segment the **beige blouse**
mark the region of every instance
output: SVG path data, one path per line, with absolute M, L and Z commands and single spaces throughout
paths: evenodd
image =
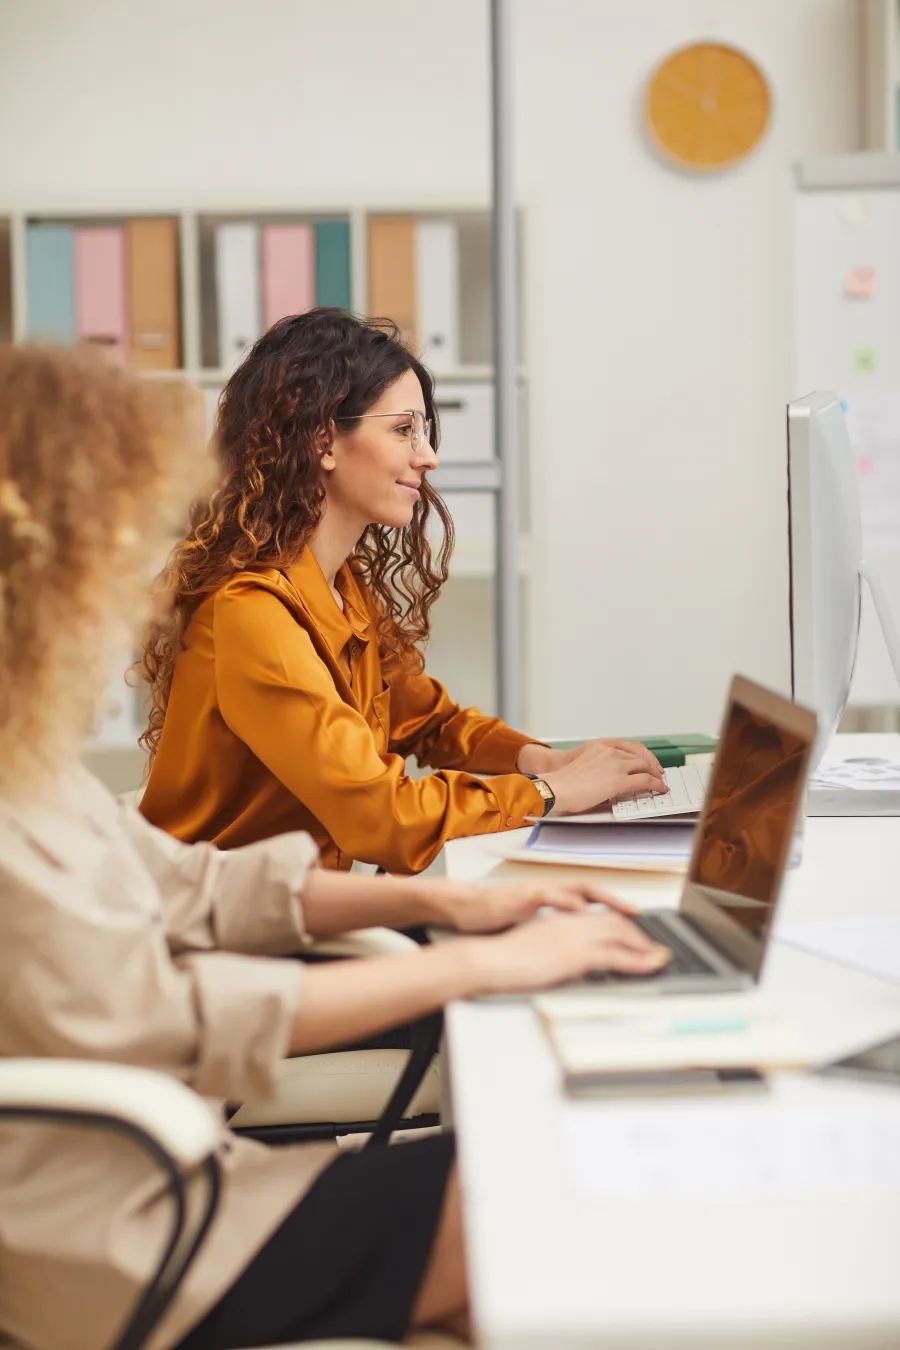
M 86 771 L 74 767 L 62 776 L 54 802 L 24 809 L 0 802 L 0 1053 L 7 1056 L 54 1056 L 113 1061 L 165 1071 L 217 1102 L 271 1095 L 302 995 L 302 965 L 272 958 L 298 952 L 306 940 L 301 900 L 305 877 L 317 854 L 309 836 L 293 833 L 229 852 L 178 843 L 120 804 Z M 98 1350 L 113 1337 L 159 1256 L 170 1210 L 158 1171 L 132 1144 L 87 1131 L 11 1123 L 0 1127 L 0 1338 L 38 1350 Z M 229 1134 L 223 1124 L 221 1150 L 224 1171 L 222 1203 L 210 1237 L 150 1347 L 163 1350 L 177 1342 L 224 1293 L 335 1153 L 330 1144 L 272 1150 Z

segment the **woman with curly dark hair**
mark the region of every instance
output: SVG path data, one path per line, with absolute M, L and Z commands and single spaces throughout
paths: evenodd
M 151 632 L 142 667 L 153 697 L 150 723 L 143 739 L 153 761 L 141 808 L 148 819 L 185 841 L 209 840 L 225 849 L 298 828 L 314 835 L 326 866 L 348 869 L 355 858 L 398 872 L 416 872 L 428 865 L 448 838 L 520 827 L 529 816 L 583 810 L 631 789 L 664 790 L 658 763 L 642 746 L 597 740 L 574 752 L 555 752 L 474 709 L 461 709 L 423 669 L 430 609 L 447 577 L 453 534 L 451 519 L 426 476 L 436 466 L 439 431 L 430 374 L 402 344 L 394 326 L 370 323 L 337 309 L 319 309 L 280 321 L 258 341 L 220 396 L 216 441 L 222 475 L 212 499 L 195 506 L 188 535 L 174 550 L 164 580 L 174 602 L 172 622 Z M 410 755 L 438 772 L 415 781 L 404 770 Z

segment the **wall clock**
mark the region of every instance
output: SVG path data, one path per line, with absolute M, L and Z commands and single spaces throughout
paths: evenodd
M 689 44 L 669 55 L 654 71 L 647 85 L 644 108 L 645 120 L 651 140 L 666 159 L 692 172 L 713 172 L 734 165 L 750 152 L 763 136 L 771 115 L 771 97 L 767 81 L 758 65 L 745 53 L 724 44 L 708 42 Z

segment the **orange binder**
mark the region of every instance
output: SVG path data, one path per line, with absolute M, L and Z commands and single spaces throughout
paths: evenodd
M 374 318 L 390 318 L 398 325 L 408 346 L 415 347 L 417 339 L 417 304 L 415 274 L 415 237 L 416 223 L 413 217 L 383 217 L 375 216 L 368 220 L 368 314 Z
M 181 365 L 181 341 L 179 311 L 178 223 L 173 218 L 137 218 L 127 221 L 126 228 L 127 281 L 128 290 L 131 364 L 138 369 L 174 369 Z

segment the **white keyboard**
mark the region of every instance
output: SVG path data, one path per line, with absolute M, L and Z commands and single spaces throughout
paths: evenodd
M 649 819 L 687 813 L 699 813 L 703 806 L 712 764 L 702 763 L 664 770 L 663 777 L 670 790 L 664 794 L 645 792 L 632 793 L 612 803 L 612 812 L 615 819 L 619 821 Z

